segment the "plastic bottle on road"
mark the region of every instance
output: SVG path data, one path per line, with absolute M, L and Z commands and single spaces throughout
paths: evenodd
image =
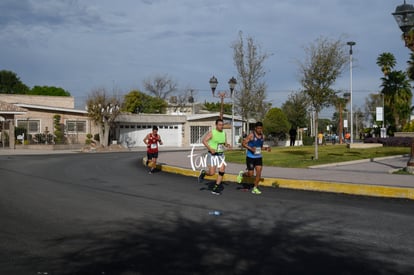
M 209 215 L 216 216 L 220 216 L 221 214 L 221 212 L 216 210 L 212 211 L 211 212 L 210 210 Z

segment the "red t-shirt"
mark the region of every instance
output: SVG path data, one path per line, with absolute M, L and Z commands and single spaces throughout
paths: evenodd
M 148 136 L 147 147 L 147 152 L 150 153 L 157 153 L 158 151 L 158 142 L 162 141 L 161 140 L 159 135 L 158 134 L 154 135 L 151 132 Z

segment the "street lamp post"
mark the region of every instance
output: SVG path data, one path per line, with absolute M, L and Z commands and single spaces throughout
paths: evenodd
M 407 4 L 405 0 L 402 5 L 397 6 L 395 12 L 392 14 L 397 22 L 398 25 L 403 33 L 403 37 L 405 42 L 405 46 L 409 48 L 410 50 L 414 52 L 414 35 L 413 37 L 414 31 L 414 6 L 410 4 Z M 407 169 L 410 173 L 414 173 L 414 138 L 412 138 L 411 147 L 411 155 L 409 160 L 407 163 Z
M 351 129 L 350 134 L 351 135 L 350 144 L 354 143 L 353 142 L 353 84 L 352 65 L 352 53 L 353 55 L 352 47 L 356 44 L 354 41 L 350 41 L 346 44 L 350 46 L 349 55 L 350 53 L 350 125 Z
M 220 106 L 220 116 L 219 114 L 220 119 L 223 119 L 224 105 L 224 99 L 227 98 L 231 98 L 232 100 L 232 125 L 231 132 L 232 140 L 231 145 L 234 146 L 234 103 L 233 94 L 235 87 L 237 83 L 237 81 L 233 76 L 228 82 L 230 91 L 229 95 L 226 91 L 222 91 L 216 94 L 215 92 L 218 84 L 218 79 L 214 76 L 212 76 L 209 81 L 213 97 L 220 98 L 221 103 Z

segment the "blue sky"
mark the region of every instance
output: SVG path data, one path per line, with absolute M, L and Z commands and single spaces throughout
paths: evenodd
M 353 52 L 353 84 L 354 106 L 362 106 L 368 93 L 379 91 L 381 72 L 376 63 L 377 56 L 384 52 L 391 52 L 397 57 L 397 69 L 405 70 L 409 52 L 400 37 L 401 33 L 391 14 L 403 0 L 277 0 L 248 1 L 244 0 L 118 0 L 1 0 L 0 7 L 2 14 L 0 21 L 0 69 L 13 70 L 28 86 L 45 85 L 62 87 L 79 100 L 84 99 L 93 89 L 102 88 L 124 94 L 133 89 L 143 89 L 143 79 L 159 74 L 167 74 L 178 83 L 180 89 L 192 88 L 196 90 L 196 101 L 212 100 L 208 80 L 214 74 L 219 80 L 218 90 L 228 89 L 227 81 L 231 76 L 238 76 L 233 62 L 231 45 L 238 37 L 239 30 L 253 38 L 269 56 L 265 63 L 268 99 L 279 108 L 291 92 L 300 90 L 298 63 L 305 57 L 304 48 L 320 36 L 357 42 Z M 350 90 L 349 69 L 346 69 L 335 85 L 335 89 Z

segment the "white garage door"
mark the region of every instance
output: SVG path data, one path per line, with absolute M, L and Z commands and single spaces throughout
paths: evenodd
M 177 125 L 161 124 L 163 125 L 146 125 L 132 124 L 128 125 L 124 124 L 120 126 L 120 140 L 121 144 L 128 147 L 140 147 L 145 146 L 143 140 L 147 134 L 152 133 L 152 126 L 157 126 L 159 130 L 158 129 L 158 134 L 160 135 L 163 142 L 163 146 L 178 147 L 182 147 L 182 124 Z

